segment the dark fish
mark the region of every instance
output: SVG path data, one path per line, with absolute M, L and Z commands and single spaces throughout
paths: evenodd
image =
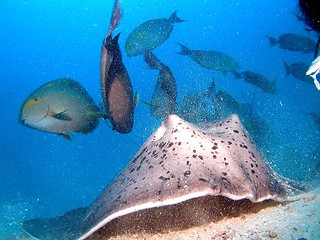
M 299 0 L 299 6 L 303 16 L 305 19 L 305 23 L 313 29 L 317 31 L 320 31 L 320 1 L 318 0 Z
M 82 86 L 77 81 L 70 79 L 57 79 L 41 86 L 34 91 L 26 100 L 22 106 L 20 120 L 23 125 L 42 131 L 56 134 L 70 140 L 70 133 L 74 132 L 79 133 L 88 133 L 94 130 L 98 126 L 99 122 L 98 118 L 89 113 L 99 111 L 92 98 Z
M 251 71 L 235 72 L 236 71 L 233 72 L 236 78 L 241 78 L 245 81 L 260 88 L 261 89 L 265 92 L 272 94 L 274 94 L 277 92 L 275 84 L 275 82 L 272 82 L 269 80 L 264 76 L 260 74 Z
M 176 113 L 177 109 L 177 105 L 176 101 L 177 95 L 177 88 L 175 79 L 170 69 L 166 65 L 162 63 L 150 52 L 146 52 L 144 56 L 145 60 L 148 65 L 149 69 L 155 69 L 159 70 L 159 75 L 157 81 L 156 86 L 153 93 L 151 102 L 150 107 L 151 105 L 151 111 L 152 115 L 156 118 L 163 118 L 168 115 Z
M 316 42 L 309 38 L 301 35 L 289 33 L 287 34 L 280 35 L 278 39 L 274 37 L 268 36 L 266 36 L 269 40 L 271 47 L 277 45 L 279 45 L 280 48 L 291 51 L 298 51 L 306 53 L 310 53 L 315 51 L 316 49 Z
M 228 55 L 224 53 L 216 51 L 195 50 L 191 50 L 187 48 L 187 47 L 180 43 L 177 43 L 181 46 L 181 51 L 177 54 L 190 56 L 193 60 L 203 67 L 204 67 L 211 70 L 220 71 L 224 73 L 230 72 L 239 69 L 239 66 L 236 60 Z
M 176 10 L 168 19 L 166 18 L 153 19 L 145 22 L 138 26 L 131 32 L 126 40 L 125 46 L 126 52 L 128 56 L 135 56 L 144 54 L 145 51 L 150 51 L 159 46 L 168 39 L 173 29 L 175 23 L 186 22 L 180 19 L 177 15 Z
M 100 82 L 103 101 L 105 106 L 106 116 L 111 122 L 113 129 L 121 133 L 128 133 L 132 131 L 134 119 L 133 117 L 134 111 L 134 106 L 132 86 L 128 73 L 123 63 L 120 48 L 118 42 L 119 34 L 113 38 L 112 37 L 113 30 L 115 29 L 121 18 L 120 0 L 116 0 L 115 3 L 110 25 L 109 31 L 102 44 L 100 64 Z
M 307 69 L 308 71 L 309 66 L 303 63 L 294 63 L 290 65 L 288 64 L 283 60 L 286 72 L 286 76 L 287 76 L 291 74 L 296 78 L 306 83 L 314 84 L 313 83 L 313 81 L 311 77 L 306 75 Z

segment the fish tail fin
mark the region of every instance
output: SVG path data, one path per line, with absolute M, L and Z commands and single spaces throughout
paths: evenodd
M 269 39 L 270 47 L 272 47 L 278 44 L 279 44 L 279 40 L 277 38 L 266 35 L 265 37 L 267 37 Z
M 151 51 L 145 51 L 144 55 L 144 59 L 147 64 L 147 68 L 152 69 L 156 69 L 161 70 L 162 68 L 162 64 Z
M 286 76 L 290 75 L 291 71 L 290 70 L 290 66 L 286 63 L 284 59 L 282 59 L 283 61 L 286 73 Z
M 120 6 L 120 0 L 115 0 L 115 1 L 114 5 L 110 22 L 109 30 L 107 36 L 111 36 L 112 33 L 118 25 L 121 19 L 122 13 Z
M 232 72 L 234 75 L 236 79 L 240 79 L 241 77 L 241 73 L 236 71 L 232 71 Z
M 184 20 L 180 19 L 177 15 L 177 11 L 176 11 L 172 13 L 168 20 L 169 20 L 170 23 L 174 23 L 187 22 Z
M 176 43 L 181 47 L 181 51 L 179 52 L 177 52 L 177 54 L 184 55 L 190 55 L 191 54 L 191 50 L 189 49 L 184 45 L 180 43 Z

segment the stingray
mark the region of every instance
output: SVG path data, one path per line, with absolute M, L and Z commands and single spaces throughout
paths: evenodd
M 160 126 L 146 141 L 121 173 L 109 184 L 98 198 L 89 207 L 76 209 L 56 218 L 28 220 L 22 223 L 23 229 L 35 238 L 44 239 L 101 239 L 111 222 L 126 217 L 130 214 L 160 209 L 165 206 L 172 210 L 184 202 L 189 202 L 195 199 L 204 199 L 209 196 L 230 199 L 224 207 L 218 207 L 222 210 L 231 206 L 239 200 L 245 200 L 254 203 L 270 200 L 284 202 L 297 199 L 302 190 L 274 172 L 258 149 L 239 119 L 238 115 L 234 114 L 223 121 L 195 125 L 183 120 L 176 115 L 168 115 Z M 158 212 L 156 216 L 162 215 Z

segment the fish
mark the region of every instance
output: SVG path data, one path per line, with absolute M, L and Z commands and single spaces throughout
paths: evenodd
M 302 81 L 303 82 L 313 84 L 313 81 L 311 77 L 306 75 L 305 73 L 306 73 L 309 67 L 309 66 L 303 63 L 299 63 L 299 62 L 291 64 L 291 65 L 288 64 L 283 60 L 286 72 L 286 76 L 288 76 L 291 74 L 297 79 Z
M 200 218 L 195 218 L 208 210 L 213 206 L 220 206 L 215 210 L 216 216 L 227 217 L 228 215 L 221 216 L 223 209 L 228 209 L 230 213 L 236 208 L 239 212 L 250 205 L 254 210 L 255 205 L 269 200 L 276 202 L 287 202 L 303 198 L 304 190 L 300 184 L 292 180 L 284 178 L 273 171 L 243 126 L 238 115 L 234 114 L 223 120 L 204 124 L 192 124 L 175 115 L 169 115 L 145 142 L 131 160 L 120 173 L 89 206 L 72 210 L 61 216 L 53 218 L 39 218 L 22 221 L 21 227 L 33 237 L 41 239 L 106 239 L 116 231 L 127 226 L 135 226 L 137 221 L 147 216 L 151 216 L 148 221 L 152 225 L 160 224 L 157 217 L 162 215 L 171 220 L 169 225 L 165 225 L 167 230 L 176 221 L 183 220 L 187 222 L 194 218 L 201 222 Z M 201 212 L 197 212 L 200 200 L 208 203 L 200 206 L 204 208 Z
M 314 52 L 316 49 L 316 42 L 310 38 L 298 34 L 289 33 L 281 35 L 277 38 L 270 36 L 266 36 L 269 40 L 271 48 L 272 47 L 278 44 L 280 48 L 291 51 L 296 51 L 300 52 L 309 53 Z
M 30 94 L 21 107 L 20 122 L 25 126 L 45 132 L 57 134 L 63 138 L 71 140 L 70 132 L 86 134 L 94 130 L 99 125 L 99 119 L 96 117 L 91 115 L 90 112 L 100 111 L 91 97 L 85 89 L 80 83 L 72 79 L 66 78 L 63 78 L 51 81 L 39 87 Z
M 209 101 L 200 93 L 194 93 L 192 94 L 187 94 L 182 97 L 182 104 L 180 104 L 177 114 L 182 118 L 186 120 L 187 121 L 194 123 L 205 122 L 209 122 L 214 120 L 215 118 L 214 105 Z
M 154 69 L 159 70 L 159 74 L 154 91 L 153 92 L 151 103 L 150 102 L 152 116 L 159 119 L 163 119 L 168 115 L 176 113 L 177 109 L 177 101 L 176 103 L 177 95 L 177 86 L 176 81 L 169 67 L 159 61 L 153 53 L 149 51 L 145 51 L 144 58 L 147 64 L 149 69 Z
M 314 30 L 316 31 L 320 31 L 320 4 L 318 0 L 299 0 L 299 7 L 304 18 L 305 23 L 309 26 Z
M 169 37 L 174 27 L 174 24 L 177 23 L 186 22 L 177 16 L 177 11 L 174 11 L 169 18 L 163 18 L 153 19 L 145 22 L 140 25 L 133 30 L 128 36 L 125 43 L 125 48 L 127 55 L 131 57 L 134 56 L 143 55 L 145 51 L 150 51 L 154 49 L 166 41 Z
M 254 72 L 250 71 L 246 71 L 238 72 L 234 71 L 235 78 L 240 78 L 244 79 L 244 81 L 253 85 L 260 88 L 261 89 L 265 92 L 271 94 L 275 94 L 277 93 L 276 84 L 276 83 L 277 82 L 268 80 L 266 77 L 261 74 Z
M 120 0 L 115 0 L 114 9 L 111 17 L 109 30 L 104 40 L 101 48 L 100 67 L 100 84 L 102 97 L 105 109 L 105 117 L 109 119 L 112 125 L 112 129 L 120 133 L 125 134 L 129 133 L 132 131 L 134 123 L 134 100 L 132 84 L 128 73 L 122 59 L 122 56 L 118 41 L 120 33 L 113 38 L 112 37 L 112 33 L 117 26 L 121 18 Z
M 181 51 L 176 53 L 182 55 L 186 55 L 190 57 L 196 62 L 203 67 L 212 70 L 219 71 L 225 74 L 229 72 L 235 71 L 239 69 L 239 66 L 236 60 L 230 56 L 224 53 L 216 51 L 195 50 L 191 50 L 189 49 L 184 45 L 180 43 L 176 43 L 181 47 Z

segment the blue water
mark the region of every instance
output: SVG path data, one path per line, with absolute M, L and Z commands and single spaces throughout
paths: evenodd
M 90 204 L 103 189 L 122 169 L 160 122 L 152 118 L 148 107 L 143 104 L 138 104 L 135 114 L 135 125 L 131 134 L 123 135 L 115 132 L 102 122 L 95 131 L 87 135 L 75 135 L 72 141 L 68 141 L 58 136 L 34 130 L 21 125 L 18 121 L 21 106 L 27 96 L 40 85 L 52 80 L 63 77 L 69 77 L 77 80 L 84 86 L 96 102 L 101 102 L 99 83 L 99 67 L 101 43 L 108 29 L 113 1 L 76 1 L 36 0 L 32 1 L 2 0 L 0 4 L 0 74 L 1 78 L 0 97 L 1 110 L 0 127 L 0 237 L 19 234 L 20 230 L 18 224 L 21 220 L 34 217 L 47 217 L 59 215 L 71 209 Z M 142 57 L 126 57 L 124 51 L 124 42 L 130 31 L 146 20 L 162 17 L 169 17 L 172 12 L 178 9 L 178 16 L 188 22 L 176 24 L 170 38 L 161 46 L 154 50 L 155 55 L 171 68 L 177 81 L 179 104 L 185 94 L 203 91 L 209 86 L 214 75 L 217 88 L 228 92 L 241 103 L 253 103 L 254 110 L 265 119 L 277 136 L 277 140 L 272 149 L 277 157 L 268 160 L 276 172 L 288 177 L 300 180 L 311 174 L 319 159 L 309 158 L 312 152 L 319 150 L 319 129 L 309 116 L 308 112 L 319 112 L 320 94 L 313 85 L 306 84 L 296 79 L 291 75 L 286 78 L 282 58 L 289 63 L 298 62 L 311 63 L 313 54 L 286 51 L 277 47 L 270 48 L 265 35 L 277 36 L 290 32 L 307 35 L 304 24 L 298 21 L 293 13 L 297 11 L 297 1 L 255 1 L 251 0 L 227 1 L 209 1 L 205 0 L 177 1 L 166 0 L 154 1 L 147 0 L 135 1 L 124 0 L 122 4 L 123 16 L 121 23 L 115 32 L 121 32 L 119 43 L 124 54 L 124 62 L 130 75 L 134 91 L 139 91 L 141 100 L 150 100 L 157 77 L 157 71 L 147 70 Z M 230 73 L 225 76 L 219 73 L 208 70 L 198 65 L 189 58 L 174 53 L 180 50 L 176 42 L 181 42 L 192 49 L 215 50 L 224 52 L 237 59 L 242 70 L 252 70 L 277 81 L 278 94 L 270 95 L 240 80 L 236 80 Z M 311 33 L 310 37 L 315 39 L 315 35 Z

